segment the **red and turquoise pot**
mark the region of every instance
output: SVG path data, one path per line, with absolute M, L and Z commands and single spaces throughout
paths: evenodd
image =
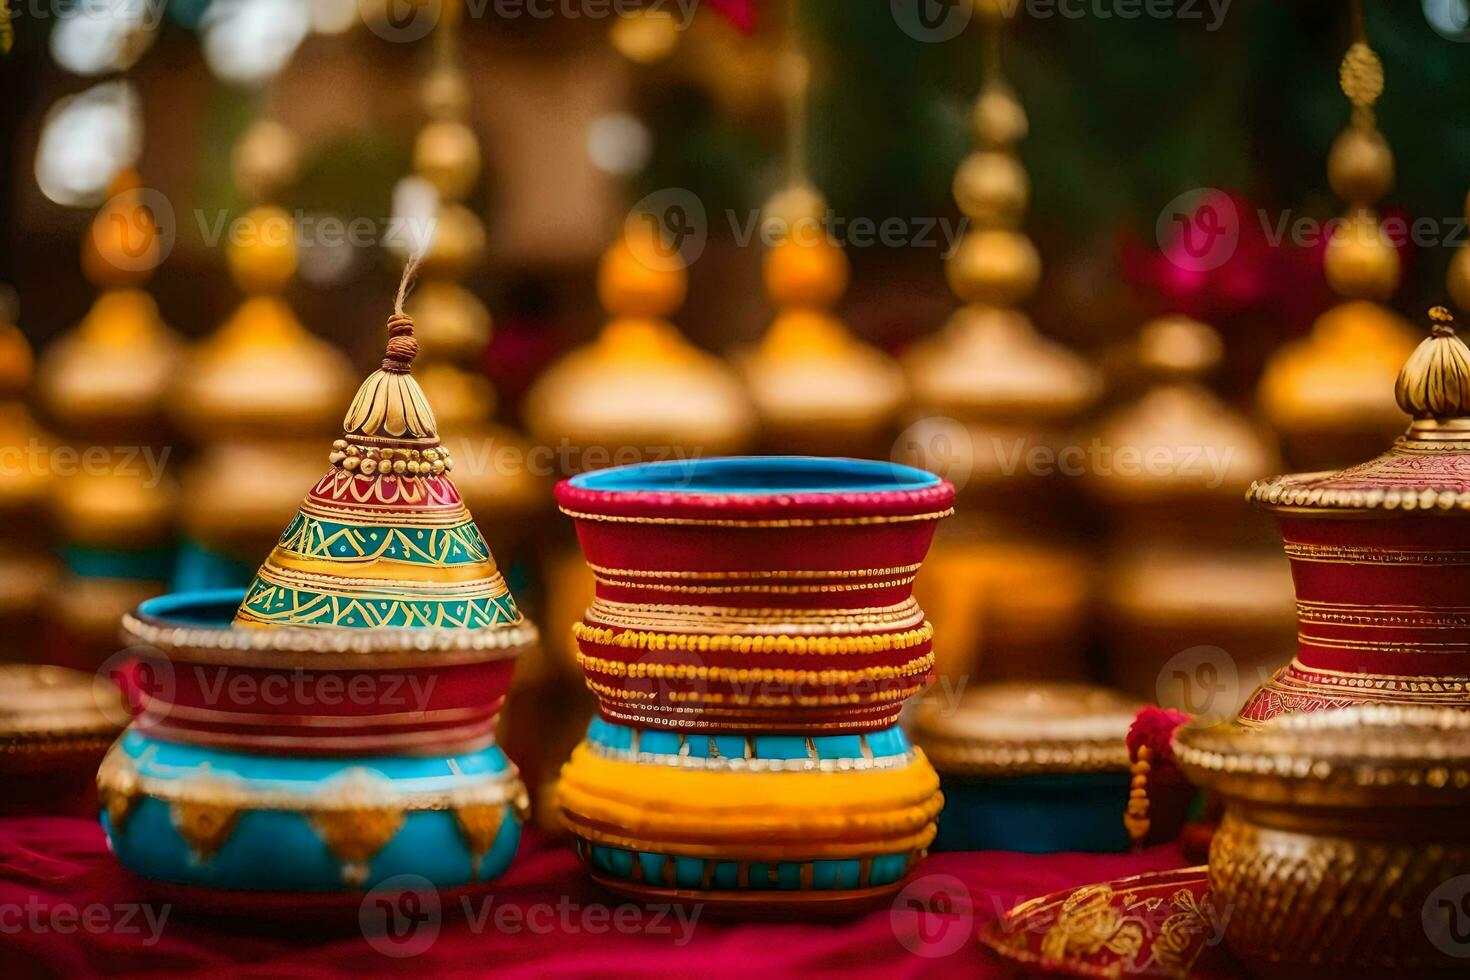
M 797 457 L 672 461 L 586 473 L 557 486 L 557 503 L 571 517 L 596 580 L 596 596 L 577 629 L 579 659 L 601 713 L 561 776 L 559 804 L 593 876 L 623 893 L 715 903 L 742 912 L 796 909 L 820 914 L 863 906 L 891 894 L 928 848 L 942 801 L 933 768 L 895 727 L 905 699 L 922 690 L 933 670 L 932 631 L 910 590 L 939 520 L 952 512 L 954 488 L 931 473 L 889 463 Z
M 518 846 L 528 801 L 516 770 L 494 740 L 495 717 L 509 685 L 513 657 L 536 637 L 531 625 L 489 630 L 440 629 L 250 628 L 230 624 L 245 591 L 178 593 L 145 602 L 123 622 L 131 656 L 119 675 L 136 717 L 105 758 L 97 777 L 103 824 L 118 860 L 155 890 L 192 907 L 249 914 L 336 906 L 355 909 L 365 891 L 400 875 L 415 875 L 442 890 L 482 887 L 506 870 Z

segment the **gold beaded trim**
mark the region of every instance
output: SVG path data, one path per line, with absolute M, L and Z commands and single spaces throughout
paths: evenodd
M 923 612 L 911 596 L 900 603 L 875 607 L 809 609 L 770 607 L 732 607 L 699 605 L 624 603 L 597 597 L 584 615 L 588 624 L 657 632 L 720 633 L 745 633 L 753 635 L 846 635 L 887 628 L 915 628 L 923 623 Z
M 935 658 L 932 653 L 909 661 L 901 666 L 877 666 L 850 670 L 830 669 L 817 671 L 776 668 L 731 668 L 684 664 L 669 664 L 629 663 L 592 657 L 578 653 L 576 662 L 586 670 L 630 678 L 668 678 L 684 680 L 704 680 L 735 683 L 816 684 L 844 684 L 909 677 L 916 674 L 926 674 L 934 666 Z
M 333 466 L 365 476 L 419 476 L 440 475 L 453 469 L 453 461 L 447 449 L 436 446 L 422 448 L 393 448 L 356 445 L 339 438 L 334 443 L 328 460 Z
M 581 520 L 616 523 L 743 528 L 793 528 L 839 526 L 859 526 L 939 520 L 954 515 L 954 508 L 914 515 L 872 515 L 848 518 L 821 518 L 813 519 L 793 518 L 769 520 L 702 519 L 698 518 L 647 517 L 595 514 L 569 510 L 564 508 L 559 508 L 563 514 L 576 520 Z
M 933 625 L 926 620 L 921 627 L 903 632 L 852 636 L 803 636 L 781 635 L 753 636 L 693 634 L 640 631 L 619 631 L 578 623 L 573 626 L 573 636 L 578 641 L 622 648 L 716 652 L 836 655 L 879 653 L 918 646 L 933 640 Z
M 514 657 L 537 641 L 537 627 L 525 620 L 512 626 L 472 629 L 405 628 L 327 630 L 305 627 L 248 628 L 177 627 L 146 622 L 129 613 L 122 618 L 122 629 L 127 641 L 158 648 L 171 660 L 219 665 L 327 669 L 478 663 Z
M 616 705 L 603 704 L 600 709 L 601 714 L 620 723 L 649 727 L 699 730 L 703 732 L 713 727 L 708 718 L 729 715 L 743 715 L 743 712 L 678 707 L 667 709 L 677 714 L 690 714 L 696 717 L 673 718 L 643 714 L 622 710 Z M 857 706 L 848 713 L 854 715 L 878 715 L 880 724 L 890 723 L 898 715 L 901 706 L 889 704 Z M 741 731 L 790 731 L 790 722 L 763 722 L 742 719 L 739 723 Z M 808 732 L 831 731 L 848 732 L 853 726 L 851 719 L 833 722 L 803 723 L 802 729 Z
M 828 570 L 771 570 L 703 571 L 617 569 L 588 564 L 597 576 L 659 579 L 720 580 L 809 579 L 833 579 L 874 578 L 915 573 L 921 567 L 921 563 L 883 568 Z
M 1185 726 L 1176 734 L 1173 749 L 1176 760 L 1199 770 L 1244 775 L 1263 775 L 1285 780 L 1325 782 L 1341 781 L 1366 787 L 1470 788 L 1470 771 L 1465 765 L 1470 745 L 1470 714 L 1456 708 L 1389 705 L 1356 705 L 1331 711 L 1283 716 L 1255 729 L 1236 724 L 1210 727 Z M 1334 736 L 1346 737 L 1348 744 L 1334 743 Z
M 1015 775 L 1056 772 L 1083 772 L 1126 771 L 1129 766 L 1128 750 L 1123 738 L 1089 742 L 953 742 L 919 737 L 918 742 L 933 764 L 942 771 L 968 775 Z
M 1435 488 L 1373 489 L 1367 490 L 1314 488 L 1295 483 L 1293 477 L 1288 476 L 1253 482 L 1246 494 L 1247 500 L 1260 505 L 1279 508 L 1426 511 L 1470 511 L 1470 491 L 1459 492 Z
M 672 703 L 731 705 L 742 707 L 817 707 L 851 705 L 855 706 L 905 700 L 923 688 L 921 684 L 894 690 L 826 695 L 782 695 L 689 691 L 669 691 L 662 694 Z M 584 682 L 590 690 L 601 696 L 627 701 L 651 701 L 660 697 L 660 693 L 617 688 L 588 679 Z M 710 715 L 721 713 L 717 709 L 701 708 L 692 709 Z
M 110 731 L 96 734 L 32 732 L 0 734 L 0 755 L 42 755 L 78 752 L 102 752 L 116 739 L 117 727 Z
M 893 588 L 911 585 L 915 579 L 914 574 L 900 578 L 866 582 L 813 585 L 751 585 L 711 586 L 693 585 L 687 586 L 618 580 L 595 576 L 597 584 L 638 590 L 688 594 L 778 594 L 783 595 L 825 593 L 836 593 Z

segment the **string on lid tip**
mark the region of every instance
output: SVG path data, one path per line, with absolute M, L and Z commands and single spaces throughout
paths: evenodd
M 1428 316 L 1431 321 L 1431 334 L 1435 337 L 1455 336 L 1454 317 L 1445 306 L 1435 306 L 1428 311 Z
M 388 341 L 385 356 L 381 365 L 382 369 L 394 373 L 408 373 L 419 349 L 414 333 L 414 321 L 404 310 L 404 304 L 411 290 L 420 262 L 420 256 L 416 254 L 410 257 L 404 268 L 395 297 L 394 311 L 387 320 Z

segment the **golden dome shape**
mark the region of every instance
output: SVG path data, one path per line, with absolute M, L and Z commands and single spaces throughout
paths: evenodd
M 673 448 L 713 455 L 736 451 L 748 442 L 754 427 L 754 414 L 738 379 L 722 360 L 692 346 L 670 322 L 654 318 L 620 317 L 609 322 L 595 341 L 570 353 L 544 373 L 528 394 L 523 412 L 535 439 L 554 446 L 562 438 L 579 447 L 599 447 L 610 451 L 625 447 L 642 451 Z
M 963 418 L 992 417 L 1046 420 L 1071 418 L 1092 404 L 1100 394 L 1101 382 L 1094 368 L 1066 347 L 1042 337 L 1024 314 L 1011 309 L 975 304 L 958 309 L 938 334 L 915 345 L 903 360 L 915 402 L 927 409 Z
M 794 309 L 779 313 L 760 344 L 739 359 L 739 366 L 769 442 L 783 451 L 807 451 L 824 454 L 861 453 L 862 449 L 882 448 L 868 445 L 892 423 L 906 396 L 903 374 L 894 361 L 880 350 L 855 338 L 839 318 L 816 310 Z
M 337 349 L 307 332 L 284 301 L 275 295 L 249 297 L 220 329 L 200 344 L 188 357 L 173 399 L 177 424 L 198 439 L 213 441 L 235 437 L 275 438 L 289 434 L 313 434 L 329 432 L 352 387 L 349 362 Z
M 1267 419 L 1286 442 L 1293 465 L 1308 469 L 1333 468 L 1373 454 L 1402 431 L 1407 420 L 1393 398 L 1394 380 L 1421 337 L 1407 321 L 1386 307 L 1363 300 L 1338 304 L 1320 316 L 1307 336 L 1284 345 L 1268 360 L 1258 390 L 1259 403 Z
M 181 349 L 177 337 L 160 320 L 156 303 L 147 293 L 131 288 L 102 292 L 77 328 L 57 340 L 45 351 L 37 371 L 37 393 L 46 413 L 70 434 L 100 437 L 122 431 L 155 438 L 165 396 L 176 374 Z
M 1088 473 L 1095 493 L 1105 501 L 1122 504 L 1180 503 L 1195 497 L 1238 501 L 1252 482 L 1280 467 L 1273 439 L 1257 424 L 1223 403 L 1214 393 L 1195 380 L 1217 365 L 1224 348 L 1217 333 L 1206 325 L 1184 317 L 1165 317 L 1146 324 L 1140 332 L 1138 355 L 1140 366 L 1160 380 L 1139 398 L 1103 419 L 1096 436 L 1100 449 Z

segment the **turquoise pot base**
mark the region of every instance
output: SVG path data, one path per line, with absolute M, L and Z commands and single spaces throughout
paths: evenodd
M 521 840 L 520 785 L 513 768 L 497 745 L 456 756 L 332 758 L 279 757 L 217 750 L 154 739 L 132 730 L 119 741 L 104 768 L 130 767 L 139 786 L 125 807 L 104 808 L 100 817 L 111 847 L 123 866 L 155 887 L 181 886 L 208 895 L 189 907 L 226 909 L 290 901 L 361 903 L 364 892 L 388 882 L 396 886 L 453 889 L 489 883 L 508 869 Z M 347 810 L 399 810 L 402 820 L 385 843 L 360 862 L 335 851 L 327 838 L 354 831 L 322 822 L 318 817 L 343 812 L 326 807 L 324 799 L 343 790 Z M 188 798 L 230 800 L 229 828 L 214 845 L 201 847 L 186 834 Z M 457 807 L 472 797 L 482 806 L 503 806 L 493 840 L 477 859 L 461 826 Z
M 934 851 L 1003 850 L 1039 854 L 1066 852 L 1126 852 L 1131 845 L 1123 821 L 1130 785 L 1130 774 L 1121 772 L 1042 775 L 981 779 L 940 776 L 946 804 L 939 818 Z

